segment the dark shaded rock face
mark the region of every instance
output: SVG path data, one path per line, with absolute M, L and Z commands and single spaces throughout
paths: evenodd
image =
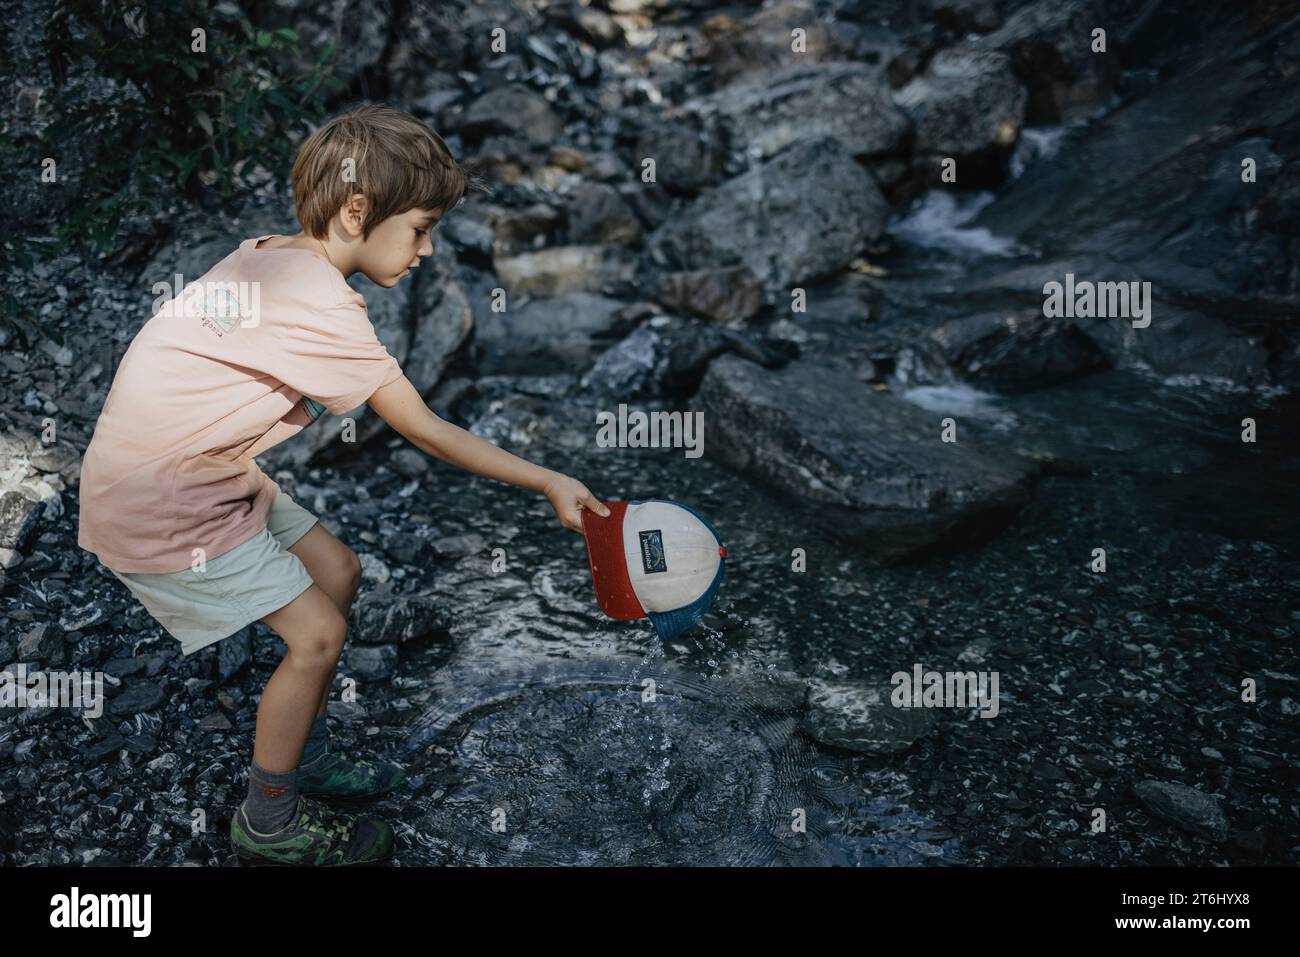
M 743 264 L 765 281 L 780 287 L 834 272 L 849 264 L 867 241 L 879 237 L 891 210 L 870 175 L 833 139 L 821 138 L 788 148 L 772 160 L 701 196 L 676 219 L 671 219 L 650 238 L 651 251 L 657 260 L 683 269 Z
M 1119 73 L 1117 50 L 1119 37 L 1109 36 L 1105 53 L 1092 51 L 1092 31 L 1111 22 L 1096 3 L 1086 0 L 1068 0 L 1054 3 L 1031 3 L 1015 13 L 997 30 L 972 42 L 973 49 L 998 51 L 1010 57 L 1014 69 L 1028 87 L 1027 122 L 1034 125 L 1067 122 L 1088 116 L 1102 106 L 1112 93 Z
M 952 321 L 935 330 L 932 336 L 951 362 L 960 368 L 967 379 L 977 385 L 1004 393 L 1017 393 L 1050 386 L 1071 377 L 1104 367 L 1107 362 L 1102 350 L 1071 321 L 1045 317 L 1040 311 L 1028 310 L 1020 313 L 984 313 Z
M 706 452 L 751 478 L 812 507 L 812 515 L 838 535 L 858 543 L 879 558 L 897 558 L 922 551 L 959 532 L 975 533 L 999 525 L 1027 500 L 1027 482 L 1033 469 L 1020 459 L 981 451 L 962 441 L 943 443 L 939 417 L 894 397 L 875 392 L 838 366 L 799 361 L 773 373 L 733 356 L 725 356 L 713 362 L 701 385 L 700 404 L 706 411 Z
M 1281 79 L 1300 65 L 1300 22 L 1288 4 L 1263 5 L 1247 16 L 1237 4 L 1212 3 L 1197 11 L 1198 31 L 1176 55 L 1165 55 L 1167 76 L 1138 97 L 1093 121 L 1061 148 L 1062 161 L 1034 165 L 973 222 L 1001 235 L 1014 235 L 1055 255 L 1106 256 L 1152 284 L 1158 314 L 1161 301 L 1198 312 L 1240 334 L 1281 339 L 1272 351 L 1294 351 L 1296 336 L 1280 319 L 1300 308 L 1300 248 L 1296 225 L 1300 220 L 1300 98 L 1287 92 Z M 1246 161 L 1254 166 L 1254 183 L 1242 180 Z

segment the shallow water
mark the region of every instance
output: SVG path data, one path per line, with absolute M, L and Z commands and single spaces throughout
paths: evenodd
M 594 410 L 575 400 L 531 397 L 532 406 L 484 405 L 516 453 L 578 477 L 604 500 L 658 497 L 686 503 L 711 519 L 728 549 L 726 581 L 703 623 L 663 649 L 648 622 L 610 622 L 595 606 L 582 538 L 559 527 L 544 499 L 440 465 L 416 492 L 398 478 L 371 488 L 399 525 L 428 514 L 440 535 L 479 532 L 484 553 L 438 564 L 400 587 L 434 592 L 453 611 L 449 636 L 405 650 L 396 686 L 406 691 L 405 751 L 417 798 L 399 810 L 406 864 L 712 864 L 1223 863 L 1234 853 L 1148 817 L 1129 789 L 1144 778 L 1183 782 L 1225 799 L 1232 827 L 1270 834 L 1264 861 L 1295 844 L 1295 816 L 1278 797 L 1277 770 L 1295 765 L 1300 534 L 1294 495 L 1300 468 L 1295 399 L 1107 371 L 1013 398 L 987 395 L 960 384 L 893 383 L 900 395 L 936 413 L 956 414 L 978 443 L 1055 462 L 1031 501 L 999 536 L 944 555 L 882 569 L 865 548 L 838 541 L 788 498 L 753 487 L 709 458 L 686 459 L 678 449 L 596 449 Z M 983 720 L 974 708 L 944 710 L 934 728 L 902 754 L 858 755 L 812 740 L 793 701 L 806 679 L 876 686 L 917 663 L 928 669 L 989 669 L 1001 674 L 1000 714 Z M 959 308 L 929 298 L 963 268 L 936 248 L 903 247 L 885 281 L 881 328 L 904 339 Z M 1089 813 L 1100 805 L 1127 826 L 1111 841 L 1088 840 Z M 1237 694 L 1244 674 L 1266 689 L 1257 706 L 1243 708 Z M 1242 415 L 1254 416 L 1266 440 L 1249 447 L 1239 440 Z M 1104 575 L 1089 569 L 1096 547 L 1108 553 Z M 508 565 L 493 572 L 490 551 L 500 547 Z M 806 571 L 791 568 L 795 548 L 806 550 Z

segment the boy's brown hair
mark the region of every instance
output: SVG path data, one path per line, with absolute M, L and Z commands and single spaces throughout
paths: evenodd
M 353 107 L 326 120 L 299 148 L 292 174 L 297 217 L 305 232 L 316 239 L 327 236 L 329 222 L 353 194 L 364 194 L 371 202 L 363 224 L 363 239 L 383 220 L 415 208 L 448 210 L 460 202 L 467 190 L 485 190 L 486 186 L 479 172 L 458 166 L 445 142 L 433 129 L 410 114 L 385 105 L 372 104 Z

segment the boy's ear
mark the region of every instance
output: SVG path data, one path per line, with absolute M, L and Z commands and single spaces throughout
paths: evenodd
M 349 237 L 354 238 L 361 236 L 363 223 L 369 205 L 366 196 L 354 193 L 340 209 L 340 216 L 343 228 Z

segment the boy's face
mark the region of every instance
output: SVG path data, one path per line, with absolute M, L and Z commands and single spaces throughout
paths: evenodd
M 388 217 L 375 227 L 367 240 L 363 241 L 358 252 L 357 267 L 370 280 L 383 287 L 392 287 L 419 264 L 420 259 L 432 253 L 431 231 L 441 218 L 442 210 L 413 209 Z

